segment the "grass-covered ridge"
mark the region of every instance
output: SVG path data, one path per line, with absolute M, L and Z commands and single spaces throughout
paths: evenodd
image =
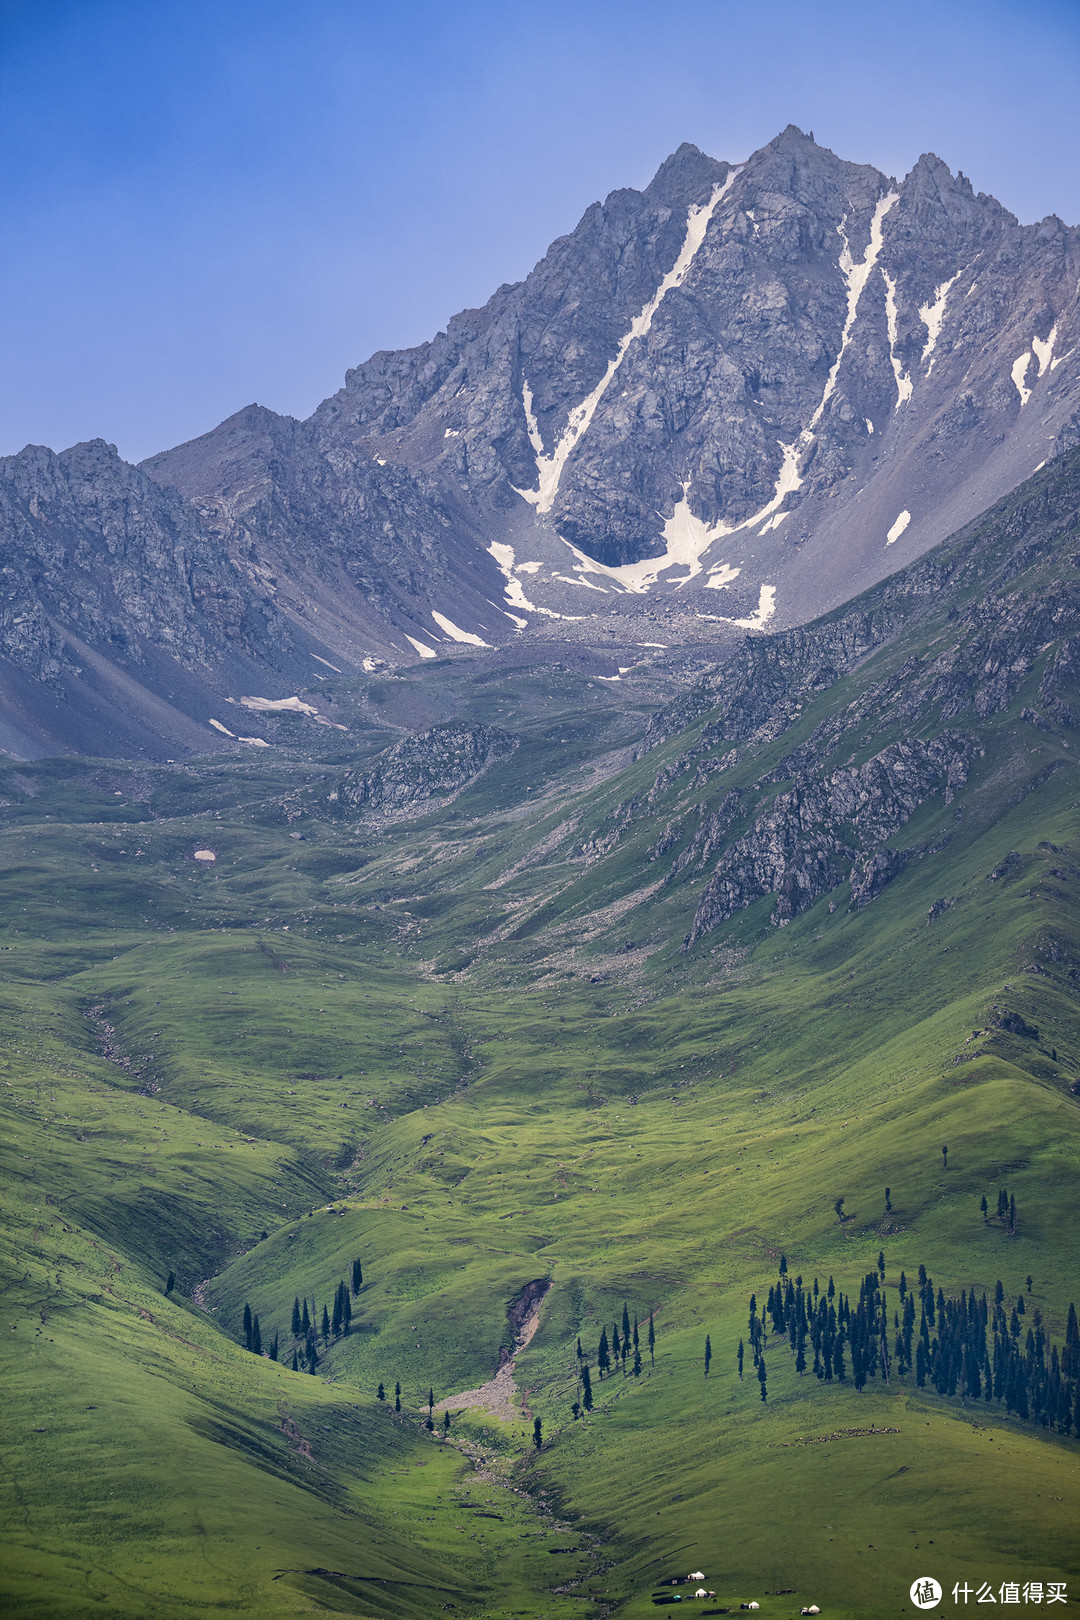
M 815 1601 L 830 1615 L 902 1615 L 911 1579 L 1075 1580 L 1078 1441 L 905 1375 L 825 1385 L 768 1344 L 768 1402 L 735 1357 L 752 1291 L 764 1302 L 780 1266 L 853 1295 L 883 1251 L 888 1300 L 924 1265 L 946 1295 L 1024 1296 L 1060 1346 L 1078 1282 L 1077 780 L 1075 472 L 1068 457 L 960 538 L 819 627 L 753 646 L 749 671 L 726 664 L 672 704 L 652 670 L 604 687 L 571 672 L 424 670 L 379 684 L 437 688 L 456 714 L 512 732 L 518 743 L 458 795 L 399 822 L 337 815 L 329 793 L 350 762 L 335 756 L 152 769 L 69 761 L 3 765 L 0 1100 L 4 1107 L 5 1518 L 12 1547 L 6 1601 L 15 1614 L 343 1613 L 360 1615 L 650 1613 L 658 1577 L 703 1568 L 722 1608 L 752 1598 L 777 1617 Z M 809 890 L 783 919 L 764 884 L 684 950 L 712 872 L 737 840 L 754 840 L 782 794 L 820 805 L 819 785 L 912 737 L 927 742 L 949 730 L 970 736 L 962 781 L 923 784 L 881 845 L 905 856 L 866 904 L 853 904 L 846 880 Z M 488 1381 L 515 1338 L 507 1310 L 531 1284 L 547 1284 L 536 1334 L 517 1359 L 522 1421 L 455 1416 L 449 1443 L 423 1429 L 428 1403 Z M 291 1357 L 293 1298 L 328 1306 L 357 1258 L 364 1269 L 349 1333 L 320 1344 L 316 1377 L 242 1349 L 244 1304 Z M 642 1333 L 642 1373 L 598 1378 L 595 1349 L 625 1306 Z M 859 822 L 824 819 L 784 837 L 789 872 L 817 836 L 870 858 Z M 577 1422 L 579 1336 L 592 1369 L 593 1413 Z M 1017 1202 L 1014 1229 L 993 1217 L 1002 1189 Z

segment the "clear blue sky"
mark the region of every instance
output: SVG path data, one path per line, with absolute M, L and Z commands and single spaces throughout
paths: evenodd
M 933 150 L 1027 221 L 1054 211 L 1072 223 L 1080 217 L 1080 6 L 1066 0 L 504 0 L 0 0 L 0 452 L 103 436 L 133 460 L 200 433 L 251 400 L 304 416 L 374 349 L 422 342 L 460 308 L 482 303 L 500 282 L 519 279 L 589 203 L 621 185 L 641 186 L 683 139 L 721 158 L 742 159 L 792 120 L 842 155 L 902 176 L 923 150 Z

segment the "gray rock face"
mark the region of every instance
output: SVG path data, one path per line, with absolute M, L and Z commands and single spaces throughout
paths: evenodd
M 371 816 L 399 816 L 427 808 L 430 804 L 450 800 L 497 762 L 509 757 L 517 746 L 517 737 L 495 726 L 450 724 L 404 738 L 383 752 L 363 773 L 346 773 L 328 798 L 332 813 L 340 817 Z

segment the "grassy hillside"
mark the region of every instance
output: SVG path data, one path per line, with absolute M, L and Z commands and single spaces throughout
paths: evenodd
M 396 819 L 342 815 L 329 795 L 354 754 L 283 746 L 273 760 L 151 769 L 72 761 L 3 765 L 0 1102 L 4 1103 L 4 1272 L 6 1605 L 12 1614 L 645 1615 L 664 1577 L 704 1569 L 714 1611 L 756 1600 L 763 1614 L 904 1615 L 915 1576 L 972 1583 L 1075 1581 L 1080 1442 L 984 1399 L 941 1396 L 912 1374 L 823 1384 L 772 1335 L 764 1404 L 748 1348 L 748 1303 L 787 1273 L 854 1296 L 882 1253 L 888 1318 L 922 1264 L 946 1296 L 1002 1290 L 1062 1348 L 1070 1300 L 1080 1300 L 1077 748 L 1077 457 L 1055 464 L 955 541 L 811 630 L 768 639 L 682 689 L 649 665 L 605 686 L 571 671 L 431 666 L 337 695 L 369 717 L 446 711 L 513 731 L 519 746 L 457 796 Z M 548 1283 L 535 1336 L 517 1359 L 520 1421 L 469 1411 L 428 1433 L 427 1405 L 488 1381 L 515 1337 L 508 1310 L 531 1283 Z M 327 1308 L 361 1262 L 350 1332 L 319 1343 L 316 1374 L 291 1370 L 293 1298 Z M 624 1303 L 642 1355 L 599 1378 L 598 1338 L 621 1330 Z M 244 1305 L 279 1342 L 278 1363 L 244 1349 Z M 580 1420 L 580 1338 L 592 1375 L 594 1409 Z M 999 1191 L 1016 1200 L 1014 1226 L 995 1217 Z

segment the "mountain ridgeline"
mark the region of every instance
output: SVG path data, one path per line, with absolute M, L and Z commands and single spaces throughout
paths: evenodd
M 225 732 L 208 726 L 226 697 L 280 698 L 338 671 L 353 674 L 445 655 L 517 656 L 516 644 L 546 645 L 554 658 L 597 652 L 610 675 L 642 650 L 688 649 L 707 659 L 750 633 L 805 623 L 943 540 L 1080 438 L 1080 232 L 1053 217 L 1027 227 L 929 154 L 902 181 L 838 158 L 792 126 L 739 166 L 681 146 L 642 192 L 624 188 L 591 208 L 530 273 L 417 349 L 373 355 L 304 423 L 252 405 L 202 437 L 131 468 L 101 441 L 56 455 L 34 446 L 0 465 L 0 663 L 8 751 L 170 755 L 231 747 Z

